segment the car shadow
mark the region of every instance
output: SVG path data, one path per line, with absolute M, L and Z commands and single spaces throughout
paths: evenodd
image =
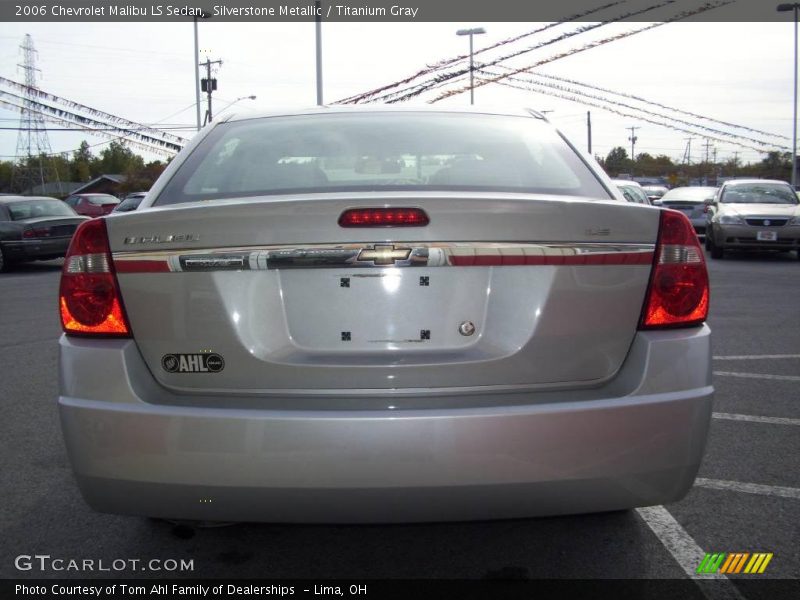
M 58 272 L 62 270 L 64 259 L 60 258 L 46 261 L 26 262 L 10 264 L 5 273 L 17 275 L 27 275 L 41 273 Z
M 723 260 L 733 260 L 752 263 L 761 262 L 795 262 L 798 260 L 796 251 L 776 252 L 772 252 L 766 251 L 762 252 L 729 250 L 726 248 Z M 711 261 L 710 254 L 707 250 L 706 255 L 707 261 Z M 720 259 L 712 259 L 716 262 Z

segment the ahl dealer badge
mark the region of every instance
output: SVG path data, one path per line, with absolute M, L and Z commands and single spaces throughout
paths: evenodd
M 216 373 L 224 370 L 225 362 L 221 355 L 214 353 L 198 353 L 196 354 L 167 354 L 162 357 L 161 363 L 164 370 L 170 373 Z

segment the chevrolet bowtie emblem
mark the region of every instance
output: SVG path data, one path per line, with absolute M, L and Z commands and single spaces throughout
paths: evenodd
M 411 252 L 411 248 L 401 248 L 395 249 L 394 245 L 375 245 L 373 249 L 361 249 L 357 257 L 357 261 L 370 261 L 377 265 L 393 265 L 398 261 L 403 261 L 408 259 Z

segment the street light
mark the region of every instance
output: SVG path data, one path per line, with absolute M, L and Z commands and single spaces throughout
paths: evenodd
M 196 105 L 196 127 L 198 132 L 201 128 L 200 89 L 200 81 L 198 65 L 199 61 L 198 23 L 198 18 L 203 19 L 210 19 L 212 14 L 201 11 L 200 15 L 193 15 L 194 37 L 194 59 L 193 61 L 195 77 Z
M 469 35 L 470 60 L 470 104 L 474 106 L 474 77 L 473 54 L 473 36 L 486 33 L 485 28 L 472 28 L 470 29 L 461 29 L 456 32 L 457 36 L 462 36 Z
M 240 101 L 245 99 L 254 100 L 256 99 L 256 95 L 250 95 L 246 96 L 240 97 L 230 102 L 224 106 L 221 110 L 216 113 L 216 117 L 222 112 Z
M 791 182 L 794 189 L 796 189 L 797 183 L 796 163 L 797 161 L 797 117 L 798 95 L 798 9 L 800 9 L 800 3 L 784 3 L 777 6 L 777 12 L 786 12 L 793 11 L 794 15 L 794 95 L 793 118 L 793 138 L 792 161 L 792 169 Z

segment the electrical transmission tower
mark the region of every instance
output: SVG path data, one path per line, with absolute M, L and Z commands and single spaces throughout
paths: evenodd
M 41 72 L 36 66 L 37 53 L 31 36 L 27 33 L 20 47 L 23 57 L 22 64 L 16 65 L 24 72 L 26 89 L 21 109 L 20 124 L 16 152 L 16 160 L 12 176 L 11 189 L 21 192 L 30 192 L 34 186 L 55 182 L 60 195 L 61 187 L 57 171 L 51 155 L 51 149 L 44 121 L 44 115 L 36 107 L 34 92 L 37 88 L 37 72 Z

